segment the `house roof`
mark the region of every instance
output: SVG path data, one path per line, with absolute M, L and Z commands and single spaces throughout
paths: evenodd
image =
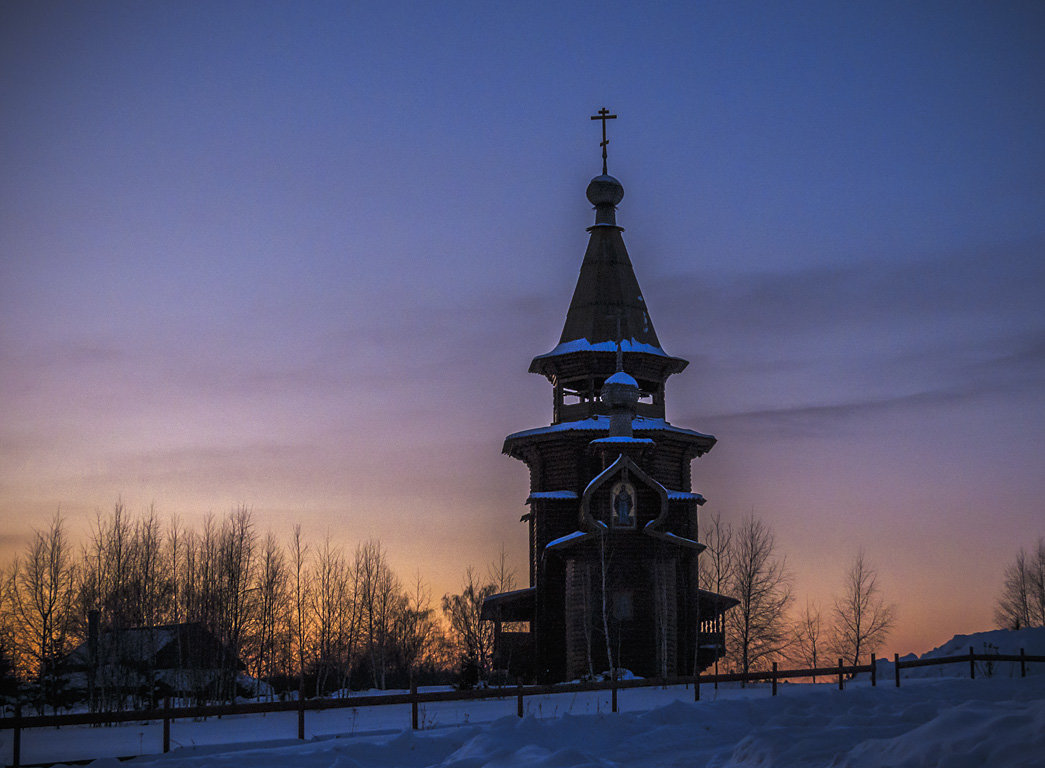
M 698 589 L 700 610 L 702 615 L 716 615 L 724 612 L 730 608 L 739 604 L 739 600 L 731 597 L 706 590 Z
M 491 595 L 485 598 L 482 605 L 480 615 L 480 620 L 527 621 L 532 620 L 534 616 L 536 591 L 534 587 L 530 587 L 517 590 Z
M 215 660 L 222 655 L 228 654 L 228 650 L 199 622 L 102 630 L 99 639 L 100 648 L 105 655 L 116 648 L 124 661 L 133 660 L 142 661 L 159 660 L 167 648 L 177 648 L 179 641 L 188 654 Z M 67 655 L 67 663 L 75 667 L 88 665 L 91 661 L 89 641 L 83 641 Z

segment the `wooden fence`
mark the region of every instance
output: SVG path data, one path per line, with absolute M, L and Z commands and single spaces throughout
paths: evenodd
M 731 682 L 771 682 L 772 695 L 777 695 L 778 680 L 819 677 L 837 678 L 838 690 L 844 690 L 846 678 L 859 674 L 869 673 L 872 687 L 878 683 L 876 658 L 873 653 L 867 665 L 844 665 L 841 658 L 836 666 L 807 669 L 779 669 L 775 661 L 770 670 L 752 672 L 658 678 L 580 682 L 540 685 L 524 685 L 457 691 L 418 692 L 414 685 L 409 693 L 384 695 L 362 695 L 336 699 L 322 698 L 307 700 L 301 697 L 296 701 L 263 702 L 170 708 L 169 703 L 160 709 L 106 713 L 81 713 L 54 715 L 22 716 L 19 706 L 14 717 L 0 717 L 0 731 L 13 730 L 11 767 L 20 768 L 22 730 L 30 728 L 112 724 L 124 722 L 161 722 L 163 731 L 162 750 L 169 753 L 171 722 L 176 719 L 199 719 L 207 717 L 297 711 L 297 739 L 305 739 L 305 712 L 318 710 L 411 704 L 411 728 L 419 729 L 419 705 L 430 703 L 516 698 L 518 718 L 524 715 L 524 697 L 530 696 L 610 690 L 611 694 L 611 711 L 618 712 L 618 691 L 636 688 L 693 685 L 694 700 L 699 701 L 702 686 Z M 977 654 L 971 646 L 968 654 L 929 659 L 901 660 L 897 653 L 893 659 L 895 687 L 901 687 L 900 670 L 957 663 L 969 663 L 970 678 L 976 678 L 976 662 L 1020 662 L 1020 677 L 1026 677 L 1026 663 L 1045 663 L 1045 655 L 1026 655 L 1022 648 L 1019 654 Z

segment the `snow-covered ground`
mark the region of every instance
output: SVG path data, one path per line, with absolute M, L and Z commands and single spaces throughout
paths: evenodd
M 1018 654 L 1021 648 L 1029 655 L 1045 655 L 1045 627 L 1023 629 L 1018 631 L 996 630 L 967 635 L 957 635 L 944 644 L 918 657 L 912 653 L 901 660 L 919 658 L 937 658 L 968 654 L 970 647 L 978 654 Z M 970 677 L 968 663 L 923 667 L 901 671 L 902 678 L 931 678 Z M 1020 662 L 997 662 L 977 661 L 977 677 L 1018 677 L 1020 673 Z M 879 679 L 892 679 L 894 675 L 894 662 L 882 659 L 877 662 Z M 1027 665 L 1029 674 L 1045 674 L 1045 666 L 1038 664 Z
M 866 679 L 849 683 L 841 693 L 835 684 L 782 684 L 775 698 L 765 685 L 746 688 L 702 686 L 702 701 L 693 703 L 691 688 L 621 690 L 620 713 L 610 714 L 608 692 L 526 698 L 526 717 L 515 718 L 515 698 L 422 706 L 423 731 L 410 732 L 408 706 L 308 712 L 305 743 L 296 741 L 296 713 L 214 719 L 204 722 L 175 722 L 171 733 L 174 750 L 169 755 L 136 758 L 130 765 L 160 765 L 164 768 L 237 766 L 324 768 L 367 768 L 373 766 L 443 766 L 457 768 L 528 766 L 567 768 L 574 766 L 833 766 L 956 766 L 1045 766 L 1045 665 L 1032 665 L 1025 680 L 996 669 L 989 679 L 978 670 L 976 680 L 968 680 L 968 664 L 947 665 L 954 678 L 906 676 L 900 689 L 894 687 L 890 671 L 873 689 Z M 94 756 L 140 754 L 158 750 L 161 733 L 158 724 L 104 728 L 33 729 L 23 735 L 23 763 Z M 960 637 L 930 653 L 939 655 L 1003 641 L 1031 654 L 1045 653 L 1045 632 L 1026 631 L 999 636 L 995 633 Z M 4 733 L 3 756 L 10 758 L 10 733 Z M 94 766 L 117 766 L 115 758 L 101 758 Z

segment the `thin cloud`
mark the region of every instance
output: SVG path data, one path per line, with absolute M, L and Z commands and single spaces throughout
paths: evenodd
M 820 332 L 829 327 L 915 327 L 933 317 L 970 322 L 987 315 L 994 324 L 1006 318 L 1025 323 L 1042 323 L 1040 304 L 1045 286 L 1045 242 L 1037 241 L 903 262 L 887 258 L 841 266 L 816 266 L 792 271 L 727 278 L 698 274 L 664 276 L 647 286 L 658 327 L 663 317 L 674 327 L 683 327 L 687 335 L 742 336 L 765 334 L 775 337 Z
M 872 417 L 887 412 L 899 412 L 917 409 L 922 410 L 958 403 L 975 395 L 973 391 L 939 391 L 935 392 L 921 392 L 909 395 L 869 400 L 858 400 L 828 405 L 806 405 L 787 408 L 765 409 L 705 416 L 703 421 L 715 430 L 725 433 L 736 432 L 786 435 L 820 436 L 837 434 L 843 424 Z

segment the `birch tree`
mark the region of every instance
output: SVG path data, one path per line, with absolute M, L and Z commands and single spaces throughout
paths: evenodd
M 1026 627 L 1045 626 L 1045 537 L 1038 540 L 1036 549 L 1029 554 L 1021 548 L 1012 562 L 1005 568 L 1002 593 L 998 599 L 995 609 L 995 619 L 1000 627 L 1010 629 L 1020 629 Z
M 833 645 L 839 656 L 855 666 L 862 655 L 874 652 L 881 646 L 894 625 L 896 608 L 884 601 L 877 583 L 877 571 L 866 562 L 863 550 L 861 548 L 847 572 L 842 595 L 835 599 L 833 609 Z
M 290 623 L 289 576 L 284 552 L 273 534 L 268 533 L 262 547 L 258 568 L 258 608 L 253 636 L 253 674 L 259 681 L 271 678 L 276 672 L 282 644 L 281 639 L 285 635 Z
M 307 546 L 302 540 L 300 523 L 293 526 L 290 555 L 291 559 L 292 601 L 292 645 L 295 652 L 300 691 L 304 690 L 304 680 L 309 643 L 308 633 L 309 629 L 308 609 L 309 601 L 309 589 L 307 569 Z
M 14 647 L 24 672 L 34 677 L 39 685 L 40 706 L 49 702 L 57 713 L 61 683 L 59 663 L 69 649 L 75 618 L 75 569 L 61 516 L 57 512 L 46 530 L 36 530 L 21 559 L 15 561 L 7 587 L 14 631 Z
M 794 640 L 789 655 L 798 665 L 810 668 L 816 668 L 823 659 L 827 639 L 820 604 L 811 604 L 807 599 L 803 613 L 799 617 L 794 627 Z M 812 682 L 816 682 L 815 674 Z
M 479 585 L 473 568 L 469 566 L 466 570 L 464 585 L 461 594 L 446 594 L 442 599 L 442 609 L 449 624 L 451 640 L 456 646 L 465 684 L 470 684 L 485 679 L 489 671 L 494 633 L 492 622 L 480 620 L 482 605 L 485 599 L 495 592 L 494 584 Z
M 780 656 L 790 643 L 790 636 L 787 613 L 792 601 L 792 578 L 784 557 L 777 554 L 774 535 L 769 527 L 751 514 L 733 531 L 729 570 L 729 594 L 740 602 L 726 613 L 726 628 L 728 639 L 728 650 L 738 669 L 745 674 L 754 669 L 761 669 Z
M 697 566 L 698 587 L 721 595 L 731 587 L 733 527 L 728 523 L 723 521 L 719 512 L 707 515 L 707 523 L 700 534 L 706 548 L 699 556 Z M 704 618 L 698 614 L 697 619 L 697 641 L 694 646 L 693 666 L 697 669 L 701 644 L 706 641 L 700 635 L 700 625 Z M 718 667 L 718 653 L 715 662 L 716 672 Z

